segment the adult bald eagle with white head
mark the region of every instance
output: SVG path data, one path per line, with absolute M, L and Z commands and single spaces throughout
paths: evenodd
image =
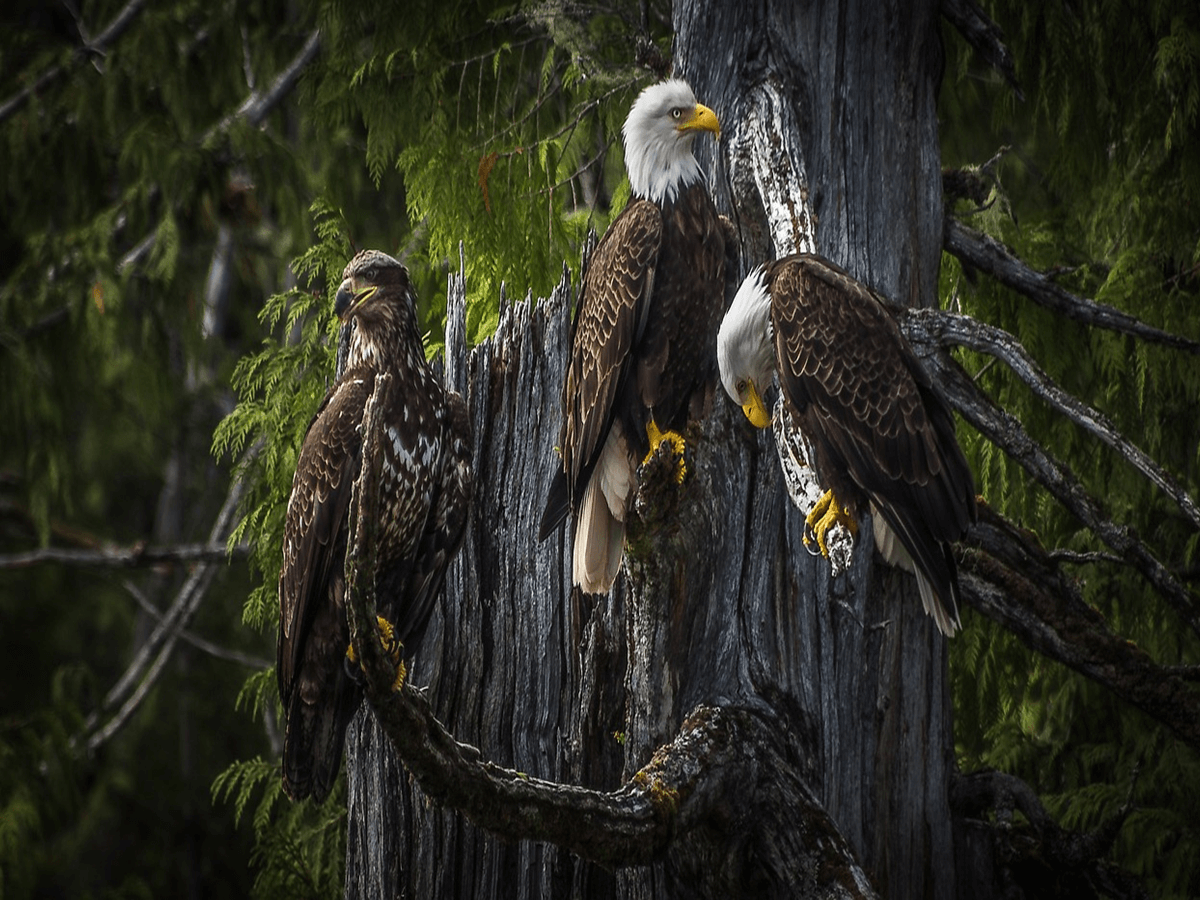
M 665 439 L 678 455 L 677 477 L 682 478 L 683 431 L 689 419 L 700 416 L 715 386 L 715 367 L 711 349 L 724 307 L 725 234 L 691 147 L 697 134 L 720 131 L 714 111 L 698 103 L 689 84 L 677 78 L 648 87 L 636 98 L 624 126 L 625 163 L 631 186 L 631 200 L 605 233 L 588 262 L 571 331 L 571 347 L 563 393 L 563 420 L 559 443 L 562 463 L 552 482 L 540 528 L 542 540 L 559 527 L 570 511 L 574 515 L 573 582 L 591 594 L 610 590 L 622 561 L 627 513 L 638 467 Z
M 806 528 L 827 556 L 826 533 L 838 522 L 855 532 L 855 517 L 871 509 L 876 525 L 876 543 L 888 561 L 915 572 L 925 610 L 948 637 L 961 627 L 958 613 L 959 587 L 949 542 L 960 539 L 977 516 L 972 476 L 956 437 L 952 413 L 880 298 L 838 266 L 814 254 L 795 254 L 757 268 L 744 280 L 720 328 L 716 349 L 723 387 L 755 426 L 766 427 L 773 420 L 762 399 L 777 373 L 785 413 L 797 424 L 820 484 L 828 491 L 807 517 Z

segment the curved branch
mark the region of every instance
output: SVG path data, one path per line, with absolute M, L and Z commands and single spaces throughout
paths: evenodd
M 869 898 L 877 897 L 847 843 L 810 791 L 799 781 L 791 755 L 799 742 L 784 723 L 744 709 L 698 707 L 684 723 L 675 739 L 619 790 L 605 792 L 547 781 L 485 761 L 477 748 L 459 743 L 436 718 L 427 700 L 409 684 L 394 692 L 395 669 L 375 635 L 373 569 L 380 442 L 377 412 L 391 386 L 389 376 L 379 375 L 363 418 L 363 462 L 351 502 L 346 561 L 346 603 L 352 643 L 365 672 L 365 692 L 376 717 L 406 767 L 428 797 L 459 810 L 478 825 L 510 840 L 522 839 L 552 842 L 583 858 L 614 866 L 642 865 L 671 854 L 681 868 L 691 871 L 696 861 L 734 854 L 739 840 L 760 829 L 777 835 L 784 820 L 801 844 L 787 871 L 764 871 L 764 860 L 747 849 L 741 864 L 755 876 L 744 883 L 775 885 L 778 895 Z
M 915 328 L 910 337 L 930 351 L 924 360 L 949 401 L 975 429 L 1007 453 L 1108 546 L 1136 567 L 1196 633 L 1200 635 L 1200 610 L 1191 594 L 1179 581 L 1127 527 L 1118 525 L 1107 517 L 1098 500 L 1088 493 L 1065 464 L 1051 456 L 1028 435 L 1020 421 L 996 405 L 928 335 L 923 335 Z
M 77 50 L 72 57 L 72 66 L 90 57 L 103 54 L 129 26 L 146 5 L 147 0 L 130 0 L 127 4 L 96 38 Z M 65 65 L 56 65 L 48 69 L 32 83 L 0 105 L 0 124 L 17 111 L 33 96 L 43 90 L 66 73 L 69 67 Z
M 978 321 L 968 316 L 939 310 L 903 308 L 895 312 L 907 330 L 919 331 L 924 342 L 933 339 L 943 346 L 961 345 L 1001 360 L 1039 397 L 1117 452 L 1154 484 L 1170 496 L 1196 528 L 1200 530 L 1200 508 L 1179 482 L 1132 442 L 1119 433 L 1107 417 L 1062 389 L 1041 369 L 1015 337 L 1002 329 Z
M 1017 291 L 1037 303 L 1075 321 L 1128 335 L 1200 356 L 1200 343 L 1153 327 L 1113 307 L 1078 296 L 1057 285 L 1047 276 L 1032 269 L 996 240 L 963 224 L 951 216 L 946 216 L 943 243 L 944 249 L 961 260 L 965 264 L 987 273 L 1003 284 Z

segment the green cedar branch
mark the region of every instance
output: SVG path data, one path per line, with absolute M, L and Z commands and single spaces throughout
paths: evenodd
M 1200 609 L 1191 594 L 1128 527 L 1118 525 L 1105 514 L 1099 501 L 1086 491 L 1069 467 L 1052 456 L 1030 437 L 1018 419 L 995 404 L 949 356 L 946 351 L 938 348 L 936 338 L 911 327 L 907 332 L 913 343 L 931 350 L 924 360 L 949 401 L 976 430 L 1006 452 L 1102 541 L 1136 568 L 1174 609 L 1194 632 L 1200 635 Z M 905 322 L 910 325 L 922 320 L 908 317 Z
M 155 546 L 139 543 L 129 546 L 109 546 L 93 549 L 46 547 L 19 553 L 0 555 L 0 569 L 16 569 L 45 564 L 101 568 L 131 568 L 177 564 L 220 562 L 247 557 L 250 545 L 244 543 L 231 548 L 223 542 Z
M 895 310 L 902 322 L 937 341 L 941 346 L 960 345 L 1003 361 L 1038 397 L 1113 449 L 1155 485 L 1170 496 L 1193 525 L 1200 530 L 1200 507 L 1179 482 L 1143 451 L 1122 435 L 1102 413 L 1066 392 L 1042 370 L 1016 338 L 1004 330 L 963 315 L 940 310 L 903 308 Z
M 30 84 L 0 105 L 0 124 L 20 109 L 30 98 L 44 90 L 61 77 L 70 69 L 88 59 L 103 55 L 107 50 L 124 32 L 147 4 L 147 0 L 130 0 L 97 37 L 76 50 L 72 56 L 70 65 L 55 65 L 45 71 Z
M 346 561 L 347 611 L 352 643 L 364 669 L 366 695 L 378 720 L 403 762 L 429 798 L 459 810 L 479 826 L 507 840 L 525 839 L 552 842 L 583 858 L 614 866 L 646 864 L 674 851 L 686 869 L 689 860 L 705 858 L 704 850 L 690 857 L 682 842 L 716 841 L 706 852 L 729 851 L 730 838 L 718 825 L 731 822 L 741 835 L 756 827 L 756 801 L 769 808 L 763 819 L 786 817 L 805 839 L 794 870 L 752 874 L 801 895 L 834 898 L 875 898 L 875 894 L 848 845 L 811 793 L 791 782 L 783 792 L 774 779 L 789 751 L 786 731 L 746 710 L 700 707 L 685 721 L 678 735 L 623 787 L 610 793 L 551 782 L 488 762 L 477 748 L 458 742 L 437 719 L 425 697 L 409 684 L 393 692 L 395 670 L 375 635 L 373 570 L 380 446 L 377 412 L 391 387 L 389 375 L 379 375 L 363 415 L 363 462 L 351 501 Z M 759 861 L 751 852 L 744 860 L 748 877 Z
M 985 272 L 1001 283 L 1045 307 L 1075 321 L 1125 334 L 1200 356 L 1200 342 L 1163 331 L 1113 307 L 1074 294 L 1054 283 L 1050 277 L 1031 268 L 995 239 L 971 228 L 951 216 L 946 216 L 943 243 L 944 249 L 972 268 Z
M 320 32 L 318 28 L 309 34 L 301 48 L 284 69 L 278 74 L 265 91 L 252 90 L 237 109 L 224 117 L 201 137 L 199 143 L 204 146 L 228 133 L 236 124 L 243 122 L 252 127 L 260 127 L 269 114 L 294 88 L 303 71 L 319 53 L 321 44 Z M 122 257 L 117 266 L 117 271 L 123 273 L 141 261 L 152 249 L 156 240 L 156 232 L 152 231 Z
M 1200 694 L 1181 667 L 1160 666 L 1135 644 L 1113 633 L 1102 616 L 1081 599 L 1072 581 L 1031 533 L 1015 526 L 983 504 L 978 522 L 960 548 L 959 576 L 964 598 L 973 608 L 1012 632 L 1032 649 L 1075 670 L 1167 726 L 1181 740 L 1200 751 Z

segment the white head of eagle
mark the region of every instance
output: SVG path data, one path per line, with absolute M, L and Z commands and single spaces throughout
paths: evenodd
M 690 86 L 683 80 L 673 79 L 650 86 L 643 90 L 634 103 L 623 127 L 626 166 L 630 179 L 632 194 L 660 205 L 674 201 L 681 190 L 701 179 L 702 175 L 699 165 L 692 154 L 692 144 L 697 132 L 708 131 L 719 136 L 719 122 L 713 110 L 698 103 Z
M 740 406 L 754 425 L 764 427 L 771 422 L 762 396 L 773 380 L 776 363 L 771 337 L 770 311 L 771 303 L 765 280 L 765 266 L 760 266 L 743 281 L 719 329 L 717 343 L 717 355 L 721 381 L 728 395 Z

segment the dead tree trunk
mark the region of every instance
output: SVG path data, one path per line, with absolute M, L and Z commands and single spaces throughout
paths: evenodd
M 477 493 L 469 537 L 447 580 L 445 600 L 417 655 L 412 682 L 428 685 L 431 706 L 457 739 L 477 746 L 485 758 L 538 778 L 610 790 L 633 778 L 697 707 L 718 707 L 737 723 L 742 765 L 719 785 L 717 800 L 653 863 L 612 869 L 580 860 L 550 843 L 503 842 L 426 798 L 404 771 L 366 705 L 352 727 L 347 749 L 350 777 L 347 897 L 563 897 L 834 896 L 838 891 L 806 862 L 805 849 L 827 837 L 804 811 L 809 797 L 825 808 L 883 896 L 950 898 L 956 893 L 947 787 L 953 762 L 945 644 L 923 612 L 911 577 L 874 563 L 868 528 L 862 530 L 849 572 L 831 581 L 828 563 L 802 549 L 803 516 L 785 497 L 771 435 L 755 432 L 723 396 L 694 436 L 693 477 L 678 490 L 649 479 L 639 494 L 625 570 L 610 597 L 583 597 L 569 588 L 568 532 L 538 545 L 537 524 L 551 474 L 572 295 L 566 278 L 548 301 L 511 304 L 493 338 L 466 354 L 460 328 L 447 335 L 447 378 L 468 397 L 474 428 Z M 705 162 L 718 203 L 739 229 L 742 269 L 792 249 L 813 247 L 899 301 L 933 303 L 942 233 L 934 91 L 941 65 L 934 5 L 864 3 L 801 9 L 785 3 L 677 0 L 676 68 L 723 120 L 720 151 Z M 845 894 L 869 895 L 869 887 L 847 883 Z M 462 297 L 463 283 L 452 278 L 451 295 Z

